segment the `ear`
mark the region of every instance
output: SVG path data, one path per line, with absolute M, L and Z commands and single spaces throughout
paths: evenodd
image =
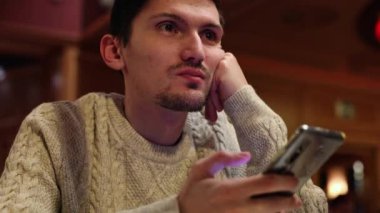
M 122 70 L 125 66 L 123 58 L 121 54 L 122 43 L 118 39 L 113 36 L 109 34 L 105 34 L 102 38 L 100 42 L 100 51 L 102 58 L 106 65 L 115 70 Z

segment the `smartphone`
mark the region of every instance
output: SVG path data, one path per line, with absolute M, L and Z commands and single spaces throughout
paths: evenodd
M 262 173 L 267 174 L 294 175 L 299 181 L 295 191 L 298 191 L 307 180 L 322 166 L 343 143 L 345 139 L 345 135 L 343 132 L 311 126 L 304 124 L 299 127 L 290 139 L 288 144 L 277 154 L 269 167 Z M 291 196 L 295 192 L 280 192 L 270 195 Z

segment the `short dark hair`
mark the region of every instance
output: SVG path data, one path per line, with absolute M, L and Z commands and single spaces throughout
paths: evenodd
M 111 14 L 110 27 L 110 34 L 118 38 L 125 44 L 127 44 L 131 35 L 132 23 L 135 18 L 143 8 L 147 4 L 149 0 L 115 0 L 114 3 Z M 219 13 L 220 22 L 223 26 L 224 20 L 221 11 L 221 4 L 220 0 L 212 0 L 214 3 Z

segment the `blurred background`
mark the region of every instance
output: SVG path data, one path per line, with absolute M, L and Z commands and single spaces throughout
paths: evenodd
M 236 55 L 249 81 L 265 101 L 284 118 L 289 130 L 289 135 L 302 123 L 346 131 L 347 141 L 313 178 L 314 182 L 325 190 L 329 199 L 331 212 L 380 212 L 380 5 L 380 1 L 368 0 L 338 0 L 322 1 L 299 0 L 223 0 L 226 34 L 222 47 Z M 73 100 L 91 91 L 114 92 L 123 93 L 122 75 L 109 69 L 102 62 L 98 52 L 100 35 L 107 33 L 111 0 L 0 0 L 0 171 L 3 170 L 5 160 L 20 124 L 25 116 L 40 103 L 59 100 Z

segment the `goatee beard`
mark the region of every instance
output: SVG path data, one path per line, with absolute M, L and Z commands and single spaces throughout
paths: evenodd
M 157 95 L 156 99 L 159 105 L 165 108 L 170 109 L 176 111 L 182 111 L 193 112 L 202 110 L 203 106 L 205 105 L 206 99 L 206 95 L 204 94 L 171 94 L 167 92 L 164 92 Z M 193 92 L 200 93 L 204 93 L 200 91 L 195 91 Z
M 169 87 L 164 91 L 160 93 L 156 96 L 157 104 L 165 108 L 177 111 L 185 111 L 189 112 L 200 111 L 204 107 L 209 89 L 208 88 L 204 91 L 199 90 L 199 85 L 195 83 L 188 83 L 186 86 L 190 91 L 182 94 L 173 92 L 169 92 Z M 205 79 L 209 79 L 211 75 L 207 68 L 202 65 L 202 61 L 197 62 L 191 61 L 187 61 L 177 65 L 175 65 L 169 68 L 173 73 L 178 69 L 185 67 L 190 67 L 199 69 L 203 71 L 205 75 Z

